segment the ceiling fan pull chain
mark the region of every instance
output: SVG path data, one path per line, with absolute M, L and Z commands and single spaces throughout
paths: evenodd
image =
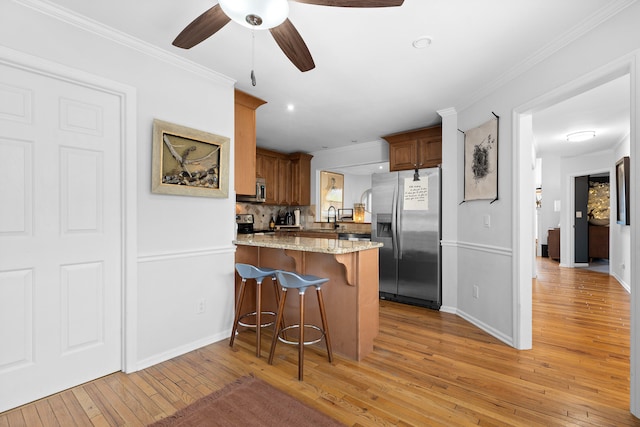
M 252 36 L 252 68 L 250 76 L 251 78 L 251 82 L 254 87 L 256 86 L 256 80 L 254 71 L 255 55 L 255 31 L 251 30 Z

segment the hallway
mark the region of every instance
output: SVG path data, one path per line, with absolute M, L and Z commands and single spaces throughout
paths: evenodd
M 553 375 L 549 377 L 550 381 L 562 383 L 569 391 L 573 390 L 598 395 L 597 403 L 629 409 L 630 296 L 612 275 L 587 269 L 559 267 L 557 262 L 546 258 L 537 258 L 538 277 L 533 283 L 533 353 L 544 353 L 544 364 Z

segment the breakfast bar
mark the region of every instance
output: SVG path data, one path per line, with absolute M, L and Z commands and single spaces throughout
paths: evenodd
M 383 244 L 376 242 L 339 240 L 331 239 L 248 234 L 238 236 L 234 242 L 237 246 L 235 259 L 237 263 L 244 263 L 262 267 L 268 267 L 329 278 L 329 282 L 323 288 L 329 328 L 334 353 L 356 360 L 361 360 L 373 350 L 373 340 L 378 335 L 379 324 L 378 249 Z M 320 317 L 315 300 L 315 292 L 308 292 L 305 296 L 305 305 L 308 309 L 305 323 L 320 324 Z M 296 300 L 292 299 L 288 300 L 284 312 L 285 318 L 296 318 L 297 314 Z M 268 292 L 263 292 L 263 307 L 276 309 L 275 296 Z M 243 312 L 249 311 L 252 298 L 246 298 Z M 238 290 L 240 279 L 236 276 L 236 288 Z

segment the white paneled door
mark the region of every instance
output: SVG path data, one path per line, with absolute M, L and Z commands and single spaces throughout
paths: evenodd
M 0 65 L 0 412 L 19 405 L 121 369 L 121 347 L 122 241 L 120 148 L 121 134 L 121 109 L 119 96 L 51 76 Z

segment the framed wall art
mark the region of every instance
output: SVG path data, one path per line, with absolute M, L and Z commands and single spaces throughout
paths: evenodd
M 630 201 L 629 197 L 630 191 L 630 158 L 626 155 L 616 163 L 616 187 L 617 207 L 616 220 L 618 224 L 626 225 L 630 225 Z
M 325 171 L 321 171 L 320 174 L 320 212 L 320 218 L 323 222 L 328 220 L 329 216 L 328 212 L 331 207 L 336 208 L 331 213 L 330 217 L 332 221 L 338 219 L 337 215 L 338 209 L 343 209 L 344 187 L 344 175 L 337 173 Z
M 486 200 L 497 201 L 498 195 L 498 116 L 479 126 L 464 132 L 464 201 L 479 200 Z
M 229 186 L 229 150 L 230 142 L 229 138 L 197 130 L 156 119 L 153 123 L 152 187 L 153 193 L 220 198 L 227 198 Z

